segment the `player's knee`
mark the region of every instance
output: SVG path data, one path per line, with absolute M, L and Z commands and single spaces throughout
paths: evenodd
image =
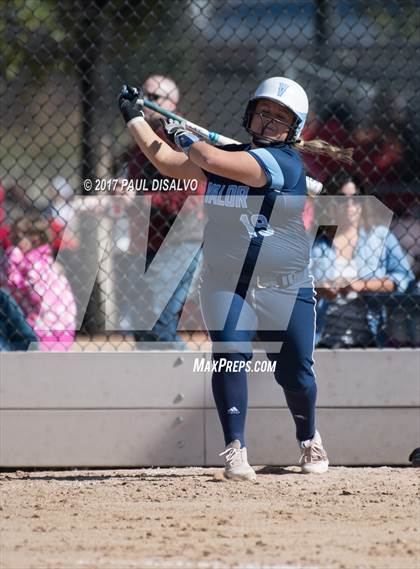
M 297 370 L 293 371 L 292 370 L 276 369 L 275 378 L 278 384 L 284 389 L 292 391 L 304 391 L 311 388 L 315 383 L 315 376 L 312 369 L 304 369 Z
M 225 331 L 216 331 L 211 333 L 211 337 L 213 344 L 213 358 L 218 354 L 238 355 L 248 361 L 252 359 L 253 352 L 252 349 L 252 342 L 250 341 L 249 334 L 239 333 L 232 334 Z

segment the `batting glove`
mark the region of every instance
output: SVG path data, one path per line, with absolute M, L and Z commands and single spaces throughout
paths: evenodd
M 200 138 L 196 135 L 190 132 L 185 128 L 183 124 L 172 120 L 163 121 L 163 125 L 168 138 L 172 141 L 188 156 L 189 151 L 192 144 L 200 141 Z
M 124 119 L 127 124 L 131 121 L 139 118 L 144 119 L 143 104 L 144 95 L 142 89 L 138 89 L 124 84 L 119 95 L 118 102 L 120 110 Z
M 175 143 L 175 139 L 174 137 L 175 133 L 179 130 L 181 130 L 186 131 L 184 123 L 176 121 L 172 119 L 161 119 L 161 123 L 164 130 L 168 139 L 169 140 L 173 143 Z

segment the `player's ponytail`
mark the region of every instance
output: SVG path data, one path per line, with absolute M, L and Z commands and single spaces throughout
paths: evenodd
M 321 139 L 316 139 L 307 141 L 303 140 L 297 140 L 291 144 L 298 150 L 308 152 L 312 154 L 327 156 L 336 160 L 350 164 L 353 164 L 353 148 L 343 148 L 335 146 Z

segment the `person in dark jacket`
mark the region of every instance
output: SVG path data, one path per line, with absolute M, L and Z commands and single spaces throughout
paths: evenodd
M 0 351 L 27 351 L 29 347 L 32 349 L 38 344 L 38 338 L 30 325 L 28 324 L 22 311 L 12 296 L 3 289 L 0 289 Z

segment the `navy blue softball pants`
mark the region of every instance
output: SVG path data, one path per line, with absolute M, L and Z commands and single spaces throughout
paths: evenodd
M 313 368 L 313 356 L 315 329 L 315 302 L 313 285 L 310 278 L 287 289 L 250 287 L 244 294 L 232 291 L 232 287 L 221 285 L 220 280 L 205 272 L 200 290 L 200 298 L 203 316 L 213 344 L 213 361 L 220 362 L 221 358 L 232 362 L 231 366 L 222 367 L 213 373 L 212 382 L 213 394 L 227 445 L 237 438 L 245 446 L 245 424 L 248 401 L 247 388 L 247 375 L 245 369 L 235 362 L 249 362 L 252 358 L 252 340 L 257 339 L 264 348 L 270 361 L 276 362 L 275 379 L 283 389 L 296 426 L 296 437 L 300 441 L 312 438 L 315 433 L 315 407 L 317 390 Z

